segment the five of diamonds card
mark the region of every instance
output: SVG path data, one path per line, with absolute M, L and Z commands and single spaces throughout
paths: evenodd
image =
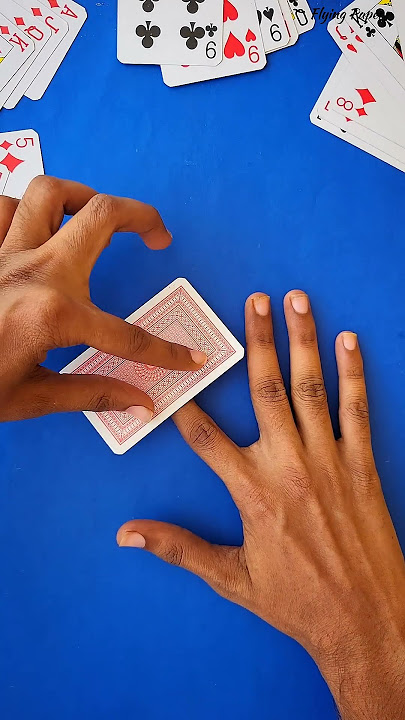
M 135 324 L 158 337 L 206 352 L 208 359 L 206 365 L 195 372 L 175 371 L 124 360 L 90 348 L 63 369 L 62 373 L 103 375 L 133 384 L 148 394 L 154 402 L 155 412 L 151 422 L 146 424 L 124 412 L 112 411 L 100 413 L 88 412 L 84 413 L 114 453 L 123 454 L 244 357 L 244 349 L 194 289 L 186 279 L 178 278 L 126 319 L 127 323 Z

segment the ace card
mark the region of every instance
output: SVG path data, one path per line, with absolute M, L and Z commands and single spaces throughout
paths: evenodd
M 99 413 L 89 412 L 84 413 L 114 453 L 123 454 L 244 357 L 243 348 L 186 279 L 179 278 L 168 286 L 125 320 L 159 337 L 206 353 L 208 358 L 206 365 L 194 372 L 170 370 L 129 361 L 90 348 L 63 369 L 61 373 L 94 374 L 118 379 L 134 385 L 149 395 L 154 402 L 155 412 L 150 423 L 144 423 L 125 412 L 113 411 Z
M 223 0 L 165 0 L 118 0 L 118 23 L 117 32 L 118 36 L 117 55 L 119 61 L 128 64 L 150 64 L 201 65 L 214 66 L 219 64 L 222 59 Z

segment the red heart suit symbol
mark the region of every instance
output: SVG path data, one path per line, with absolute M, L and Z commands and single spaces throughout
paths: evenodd
M 236 20 L 238 17 L 238 11 L 230 1 L 231 0 L 224 0 L 224 21 L 225 23 L 228 19 L 232 21 Z
M 245 53 L 245 49 L 243 45 L 238 38 L 236 38 L 231 32 L 224 48 L 224 54 L 226 58 L 231 59 L 236 55 L 241 58 Z
M 256 39 L 256 35 L 249 29 L 246 35 L 246 41 L 248 42 L 255 41 Z

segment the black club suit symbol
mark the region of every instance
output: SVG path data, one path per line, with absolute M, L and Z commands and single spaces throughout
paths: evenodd
M 376 32 L 375 28 L 372 28 L 368 26 L 366 27 L 366 31 L 367 37 L 369 37 L 370 38 L 374 36 Z
M 205 35 L 205 30 L 201 27 L 195 27 L 196 23 L 191 21 L 190 28 L 186 26 L 182 27 L 180 31 L 180 35 L 186 40 L 186 46 L 191 50 L 196 49 L 198 45 L 198 41 L 202 39 Z
M 206 0 L 184 0 L 182 1 L 187 3 L 187 10 L 190 14 L 194 14 L 198 12 L 199 8 L 199 3 L 201 3 L 205 1 Z
M 290 5 L 291 3 L 294 7 L 298 7 L 298 0 L 290 0 Z
M 144 48 L 150 49 L 153 45 L 156 38 L 160 36 L 161 32 L 159 27 L 155 25 L 151 25 L 151 21 L 146 21 L 145 25 L 141 25 L 137 26 L 136 31 L 137 36 L 142 38 L 142 44 Z
M 392 12 L 384 10 L 380 8 L 376 12 L 376 16 L 378 19 L 377 23 L 379 27 L 384 28 L 387 26 L 392 27 L 395 17 Z
M 211 23 L 211 24 L 206 26 L 206 30 L 209 36 L 209 37 L 213 37 L 215 33 L 216 33 L 218 29 L 217 26 L 216 26 Z
M 145 12 L 151 12 L 153 11 L 155 6 L 155 2 L 158 2 L 158 0 L 140 0 L 143 4 L 142 3 L 142 8 L 144 11 Z

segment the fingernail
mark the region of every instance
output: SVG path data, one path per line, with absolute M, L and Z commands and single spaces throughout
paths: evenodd
M 145 548 L 146 542 L 145 538 L 141 534 L 137 532 L 131 531 L 125 531 L 119 543 L 119 546 L 122 547 Z
M 201 365 L 205 365 L 208 359 L 206 353 L 196 350 L 190 350 L 190 354 L 192 359 L 196 364 Z
M 357 345 L 357 334 L 356 334 L 352 332 L 344 332 L 342 335 L 342 339 L 344 347 L 348 350 L 351 351 L 355 350 Z
M 134 417 L 134 418 L 139 419 L 143 423 L 149 423 L 153 416 L 153 411 L 143 406 L 132 406 L 127 408 L 126 412 Z
M 261 316 L 264 317 L 268 315 L 270 311 L 270 300 L 269 296 L 265 295 L 257 296 L 253 297 L 253 302 L 256 313 Z
M 301 314 L 305 314 L 309 311 L 309 306 L 308 297 L 304 294 L 297 295 L 293 295 L 291 298 L 291 303 L 293 308 L 296 313 Z

